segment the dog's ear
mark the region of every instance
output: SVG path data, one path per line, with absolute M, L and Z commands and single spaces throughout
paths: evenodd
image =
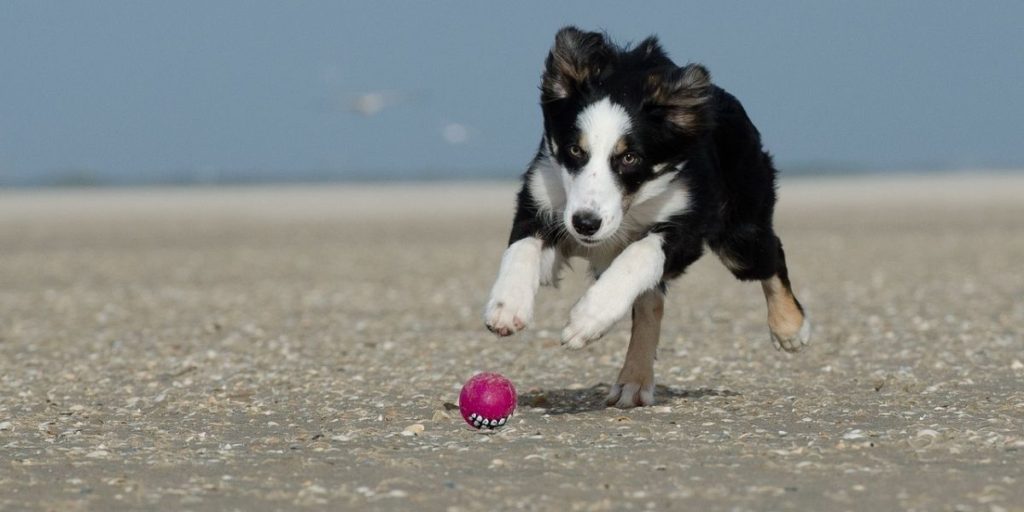
M 648 78 L 648 92 L 645 107 L 661 112 L 668 121 L 684 133 L 695 135 L 710 128 L 713 123 L 710 105 L 712 86 L 710 75 L 706 68 L 699 64 L 688 64 L 686 66 L 652 74 Z
M 584 32 L 571 25 L 561 29 L 556 35 L 554 44 L 545 62 L 545 69 L 542 77 L 541 94 L 542 103 L 564 99 L 582 90 L 587 84 L 588 80 L 598 75 L 610 57 L 611 49 L 604 35 L 597 32 Z

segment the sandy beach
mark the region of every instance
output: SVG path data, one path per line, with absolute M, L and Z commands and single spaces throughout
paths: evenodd
M 602 400 L 626 353 L 628 321 L 584 351 L 563 351 L 557 336 L 587 282 L 581 261 L 558 289 L 541 289 L 534 323 L 522 334 L 500 341 L 485 330 L 481 314 L 508 235 L 515 183 L 351 185 L 170 189 L 0 190 L 0 510 L 448 510 L 890 510 L 1023 511 L 1024 497 L 1024 174 L 998 174 L 784 179 L 776 218 L 795 290 L 815 324 L 811 345 L 796 355 L 772 349 L 759 285 L 737 282 L 717 260 L 707 255 L 669 288 L 657 374 L 657 406 L 630 410 L 605 408 Z M 470 430 L 454 408 L 461 382 L 481 370 L 502 372 L 520 389 L 520 406 L 506 428 L 491 434 Z

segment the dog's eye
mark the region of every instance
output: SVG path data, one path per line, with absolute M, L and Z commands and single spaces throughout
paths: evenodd
M 621 156 L 621 163 L 626 166 L 633 166 L 639 164 L 640 160 L 640 156 L 634 152 L 627 152 Z
M 579 145 L 573 144 L 568 147 L 568 151 L 571 156 L 578 158 L 582 156 L 583 152 L 582 148 Z

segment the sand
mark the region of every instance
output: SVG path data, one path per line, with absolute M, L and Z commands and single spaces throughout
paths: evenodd
M 580 262 L 558 290 L 542 289 L 533 326 L 514 338 L 498 340 L 484 330 L 481 313 L 506 240 L 515 184 L 350 185 L 205 189 L 0 191 L 0 509 L 347 510 L 905 510 L 1024 511 L 1024 175 L 796 179 L 783 181 L 777 222 L 796 292 L 816 324 L 811 346 L 795 356 L 772 349 L 758 285 L 736 282 L 719 262 L 707 256 L 670 287 L 658 363 L 658 405 L 625 411 L 603 407 L 602 399 L 624 356 L 628 321 L 583 352 L 564 351 L 557 340 L 569 309 L 586 284 Z M 521 405 L 507 427 L 490 435 L 467 428 L 453 407 L 462 381 L 480 370 L 503 372 L 520 388 Z

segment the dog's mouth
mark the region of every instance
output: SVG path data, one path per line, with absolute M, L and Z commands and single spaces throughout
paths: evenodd
M 597 247 L 603 244 L 607 240 L 588 236 L 578 235 L 574 234 L 573 237 L 580 245 L 584 247 L 591 248 Z

